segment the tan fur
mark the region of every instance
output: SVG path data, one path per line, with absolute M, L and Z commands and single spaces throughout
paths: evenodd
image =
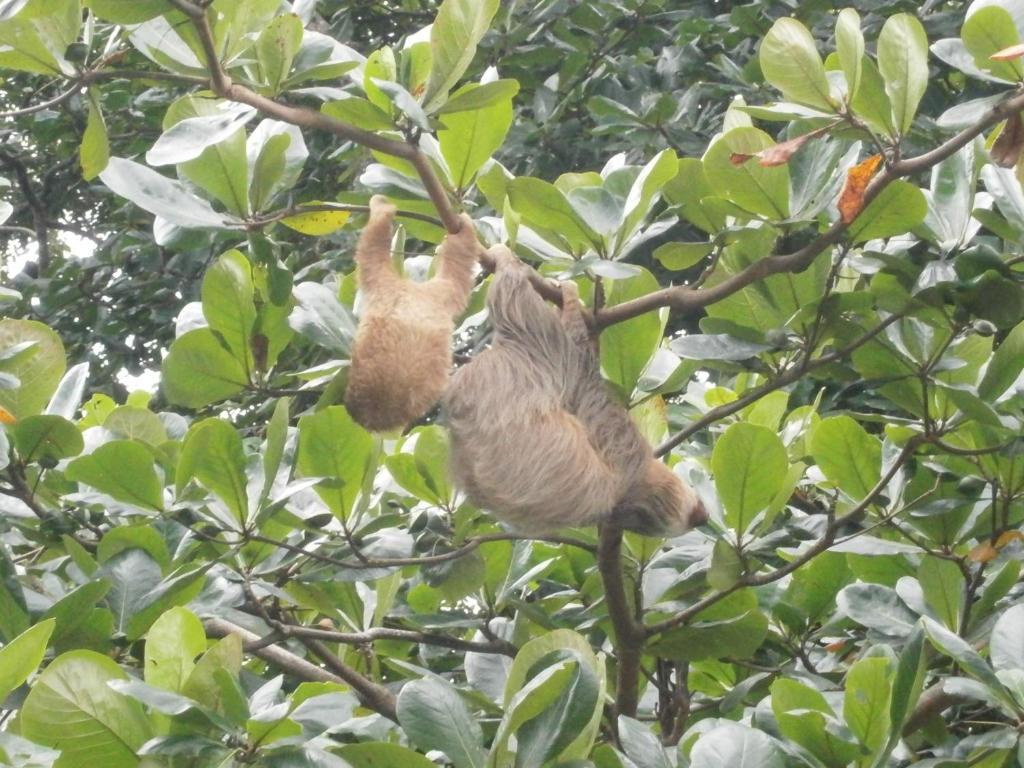
M 460 232 L 446 237 L 438 250 L 439 266 L 433 279 L 421 284 L 403 279 L 393 267 L 390 250 L 396 208 L 380 195 L 370 200 L 370 218 L 357 244 L 356 257 L 363 308 L 354 344 L 345 399 L 346 407 L 355 420 L 368 429 L 382 431 L 403 428 L 428 412 L 439 399 L 450 375 L 453 319 L 464 310 L 473 285 L 473 271 L 480 249 L 470 217 L 463 215 Z
M 624 528 L 654 535 L 676 535 L 707 519 L 697 494 L 657 459 L 624 408 L 613 401 L 600 374 L 596 347 L 590 339 L 574 283 L 564 283 L 562 317 L 542 300 L 528 282 L 528 269 L 501 245 L 490 250 L 498 269 L 487 299 L 495 333 L 493 345 L 454 375 L 441 403 L 451 434 L 451 451 L 454 479 L 473 503 L 523 531 L 534 533 L 564 526 L 591 524 L 611 519 Z

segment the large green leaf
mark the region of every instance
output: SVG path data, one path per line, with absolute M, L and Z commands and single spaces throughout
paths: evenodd
M 863 745 L 875 754 L 888 740 L 890 729 L 890 708 L 893 670 L 889 659 L 882 657 L 861 658 L 854 663 L 847 674 L 843 713 L 848 725 Z
M 859 90 L 865 46 L 858 13 L 852 8 L 844 8 L 837 17 L 835 34 L 837 54 L 847 83 L 847 100 L 851 102 Z
M 66 369 L 65 353 L 63 345 L 57 334 L 47 326 L 37 321 L 6 318 L 0 321 L 0 372 L 16 377 L 20 385 L 12 389 L 0 388 L 0 405 L 18 419 L 40 413 L 45 407 L 58 386 Z M 10 354 L 16 346 L 20 351 Z
M 809 30 L 796 19 L 785 17 L 777 20 L 762 41 L 759 53 L 759 60 L 765 79 L 784 94 L 786 100 L 804 104 L 831 112 L 834 108 L 829 93 L 829 87 L 823 63 L 817 50 L 815 41 Z
M 276 95 L 281 89 L 282 83 L 288 78 L 294 59 L 302 44 L 304 31 L 302 22 L 295 14 L 283 14 L 274 18 L 261 32 L 255 47 L 256 56 L 263 83 L 272 95 Z
M 659 346 L 663 335 L 665 318 L 661 312 L 652 311 L 609 327 L 602 332 L 600 340 L 600 356 L 602 369 L 624 397 L 628 399 L 634 391 L 641 375 Z M 610 305 L 620 304 L 658 290 L 660 286 L 654 276 L 645 270 L 641 274 L 629 279 L 614 281 L 608 299 Z
M 499 0 L 444 0 L 439 8 L 431 29 L 432 66 L 423 99 L 427 111 L 432 111 L 444 102 L 450 89 L 454 86 L 473 60 L 477 45 L 489 27 L 492 19 L 499 8 Z
M 448 684 L 436 679 L 429 678 L 411 681 L 402 688 L 397 700 L 397 715 L 402 728 L 413 743 L 425 751 L 435 749 L 444 752 L 455 768 L 483 768 L 485 761 L 482 730 L 477 720 L 473 718 L 457 692 Z
M 354 421 L 343 406 L 331 406 L 314 414 L 302 416 L 299 421 L 299 439 L 296 466 L 302 476 L 325 478 L 316 487 L 317 492 L 335 515 L 341 517 L 347 516 L 362 486 L 374 445 L 374 438 Z
M 477 172 L 502 144 L 512 122 L 512 101 L 510 97 L 476 109 L 447 113 L 442 118 L 445 128 L 437 132 L 442 154 L 448 166 L 452 182 L 456 189 L 466 189 L 472 182 Z M 469 93 L 484 86 L 469 86 Z
M 741 589 L 700 612 L 690 625 L 665 632 L 647 649 L 659 656 L 686 661 L 732 657 L 743 659 L 751 657 L 761 645 L 768 633 L 768 617 L 758 609 L 756 594 L 750 589 Z
M 82 23 L 81 5 L 79 0 L 28 0 L 10 16 L 6 12 L 0 24 L 0 67 L 47 75 L 74 76 L 76 69 L 65 57 L 65 53 L 70 45 L 78 39 Z
M 843 732 L 838 728 L 835 714 L 822 693 L 801 682 L 787 678 L 777 678 L 771 686 L 771 707 L 783 736 L 805 748 L 828 766 L 846 766 L 860 754 L 859 745 L 843 737 Z
M 112 191 L 130 200 L 141 208 L 179 226 L 189 228 L 221 228 L 228 222 L 242 223 L 228 214 L 217 213 L 207 201 L 197 197 L 178 181 L 170 179 L 147 167 L 126 159 L 113 157 L 99 177 Z
M 897 180 L 888 184 L 868 206 L 856 216 L 848 230 L 850 238 L 855 242 L 863 242 L 878 238 L 885 238 L 910 232 L 923 221 L 928 211 L 927 201 L 919 188 L 907 181 Z
M 862 426 L 849 416 L 841 415 L 827 418 L 821 421 L 812 434 L 810 445 L 812 456 L 827 477 L 854 500 L 864 499 L 881 477 L 881 446 L 878 440 L 867 433 Z
M 240 252 L 234 249 L 223 253 L 206 272 L 203 280 L 201 294 L 203 313 L 211 330 L 220 335 L 235 358 L 242 363 L 247 372 L 252 366 L 251 337 L 256 319 L 252 267 L 248 259 Z
M 789 172 L 787 166 L 763 167 L 753 159 L 738 164 L 733 162 L 733 155 L 753 155 L 762 150 L 774 146 L 775 142 L 764 132 L 752 127 L 738 127 L 726 133 L 711 145 L 704 157 L 704 171 L 707 180 L 713 188 L 713 194 L 723 196 L 750 212 L 773 220 L 784 219 L 789 215 Z
M 789 764 L 784 761 L 782 752 L 769 736 L 764 733 L 742 725 L 730 723 L 725 723 L 700 737 L 690 753 L 690 768 L 771 768 L 782 768 Z
M 156 17 L 170 10 L 170 6 L 167 0 L 85 0 L 85 4 L 95 15 L 104 20 L 118 24 L 137 24 Z
M 37 669 L 43 658 L 51 634 L 55 625 L 55 619 L 48 619 L 39 622 L 0 648 L 0 700 L 5 699 L 13 690 L 19 686 Z
M 878 66 L 885 83 L 886 92 L 891 102 L 896 127 L 903 135 L 910 131 L 920 101 L 928 85 L 928 41 L 926 32 L 918 19 L 910 14 L 902 13 L 889 17 L 884 24 L 878 39 Z
M 957 563 L 929 555 L 922 558 L 917 575 L 926 603 L 940 620 L 951 630 L 958 631 L 962 615 L 966 586 L 963 575 Z
M 765 427 L 747 423 L 738 423 L 730 426 L 716 442 L 712 457 L 715 485 L 724 508 L 727 524 L 741 533 L 746 530 L 754 516 L 766 508 L 781 488 L 787 473 L 788 461 L 784 445 L 776 432 Z
M 195 659 L 206 650 L 206 638 L 202 623 L 191 611 L 183 607 L 175 607 L 162 614 L 151 626 L 146 636 L 144 669 L 145 679 L 148 684 L 174 692 L 182 692 L 195 667 Z
M 990 643 L 990 655 L 992 663 L 996 670 L 1024 670 L 1024 605 L 1018 604 L 1010 607 L 998 618 L 993 628 Z
M 153 454 L 142 444 L 131 440 L 113 440 L 98 447 L 93 452 L 70 463 L 65 473 L 68 480 L 84 483 L 118 500 L 157 512 L 163 509 L 163 485 L 155 470 Z
M 52 415 L 27 416 L 8 428 L 12 436 L 14 445 L 23 461 L 55 463 L 62 459 L 77 455 L 83 450 L 84 444 L 82 434 L 74 424 L 63 417 Z
M 190 479 L 195 478 L 221 500 L 232 513 L 239 524 L 243 526 L 248 516 L 248 501 L 245 470 L 246 461 L 241 439 L 237 431 L 227 421 L 214 417 L 198 422 L 191 427 L 183 442 L 175 480 L 176 490 L 180 494 Z
M 163 364 L 162 388 L 167 399 L 172 403 L 194 408 L 199 408 L 238 394 L 250 381 L 242 364 L 224 347 L 210 328 L 200 328 L 188 332 L 173 342 Z
M 980 69 L 1008 82 L 1018 82 L 1024 75 L 1024 67 L 1019 59 L 1012 59 L 1008 61 L 994 61 L 990 58 L 993 54 L 1020 43 L 1020 35 L 1010 13 L 1003 7 L 993 4 L 973 10 L 964 23 L 960 33 L 964 45 L 974 59 L 975 65 Z
M 623 245 L 647 216 L 665 186 L 677 176 L 679 165 L 676 153 L 670 149 L 665 149 L 645 164 L 634 181 L 626 197 L 623 212 L 623 224 L 619 232 L 619 246 Z
M 515 179 L 508 184 L 507 193 L 512 206 L 523 218 L 523 223 L 536 229 L 543 234 L 551 232 L 563 239 L 567 245 L 567 249 L 577 254 L 581 254 L 586 251 L 588 246 L 592 246 L 599 242 L 599 238 L 575 211 L 561 190 L 553 185 L 536 178 L 521 177 Z M 559 244 L 557 238 L 551 241 Z
M 1002 341 L 988 362 L 978 390 L 979 395 L 990 402 L 1002 395 L 1013 383 L 1024 369 L 1024 322 L 1021 322 L 1012 329 Z
M 128 677 L 112 659 L 92 651 L 78 650 L 60 655 L 43 673 L 34 685 L 21 710 L 20 719 L 22 734 L 34 742 L 62 750 L 61 766 L 101 765 L 105 768 L 133 768 L 139 763 L 136 752 L 151 735 L 151 727 L 139 703 L 112 690 L 106 683 L 112 680 L 124 680 Z

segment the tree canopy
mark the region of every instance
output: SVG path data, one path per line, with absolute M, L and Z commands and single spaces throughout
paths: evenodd
M 1024 1 L 787 3 L 770 0 L 541 0 L 0 0 L 0 230 L 4 251 L 0 330 L 0 766 L 541 767 L 1010 766 L 1024 764 L 1024 429 Z M 369 434 L 341 406 L 359 308 L 352 252 L 371 194 L 385 194 L 400 210 L 395 262 L 414 280 L 430 274 L 435 246 L 467 211 L 485 243 L 506 243 L 535 268 L 535 290 L 557 302 L 556 279 L 578 281 L 608 383 L 671 468 L 699 491 L 712 515 L 708 525 L 667 541 L 594 526 L 539 536 L 504 528 L 451 485 L 446 431 L 434 412 L 404 434 Z M 488 344 L 485 269 L 452 343 L 462 364 Z

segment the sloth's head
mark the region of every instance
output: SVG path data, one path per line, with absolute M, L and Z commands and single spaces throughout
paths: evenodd
M 613 513 L 614 519 L 624 528 L 652 536 L 675 536 L 707 521 L 708 515 L 703 503 L 694 490 L 685 483 L 662 462 L 650 460 L 641 477 L 636 480 Z

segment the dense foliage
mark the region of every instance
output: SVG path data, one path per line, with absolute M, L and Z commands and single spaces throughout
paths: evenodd
M 379 0 L 0 0 L 0 227 L 6 267 L 0 342 L 0 766 L 545 766 L 986 766 L 1024 765 L 1024 437 L 1024 120 L 1024 0 L 921 3 L 863 0 L 838 13 L 823 2 Z M 588 528 L 537 538 L 504 529 L 450 485 L 445 429 L 434 413 L 406 434 L 370 435 L 341 406 L 358 307 L 351 248 L 373 192 L 395 201 L 403 228 L 394 246 L 409 276 L 427 275 L 435 245 L 466 209 L 486 242 L 507 242 L 543 276 L 577 280 L 590 308 L 605 376 L 668 463 L 700 492 L 713 515 L 708 526 L 668 541 Z M 454 340 L 462 362 L 488 343 L 484 276 Z

